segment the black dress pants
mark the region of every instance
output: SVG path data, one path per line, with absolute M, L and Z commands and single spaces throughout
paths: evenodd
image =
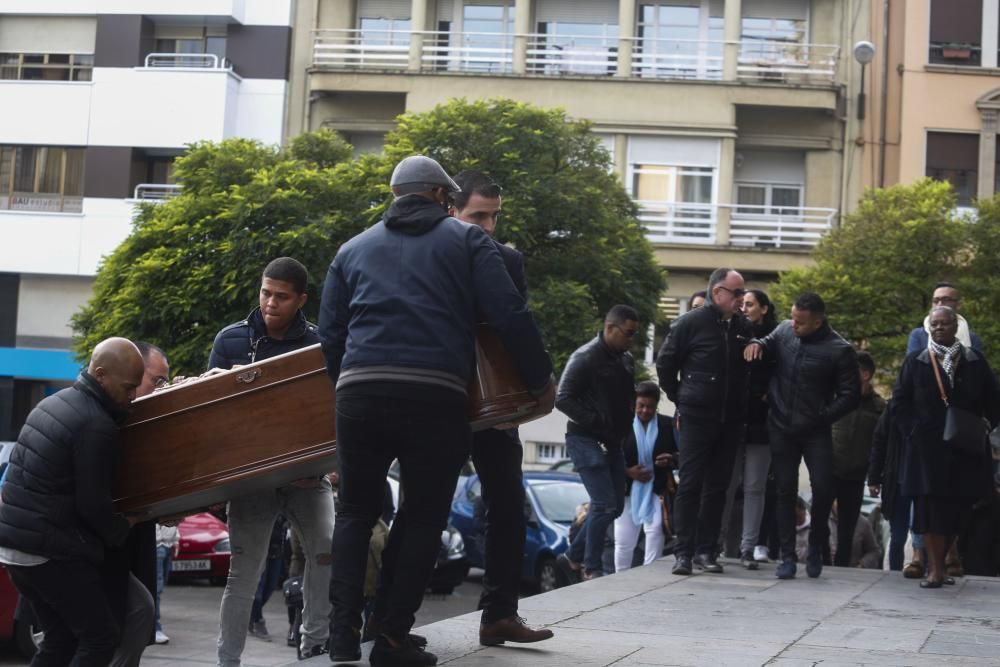
M 715 554 L 718 548 L 718 539 L 727 490 L 734 467 L 734 460 L 745 430 L 743 423 L 725 423 L 682 416 L 679 433 L 680 479 L 674 507 L 676 544 L 675 555 L 690 557 L 695 554 Z
M 777 482 L 777 520 L 780 543 L 780 558 L 796 560 L 796 524 L 795 509 L 798 492 L 798 476 L 800 463 L 804 459 L 809 472 L 812 491 L 809 551 L 818 550 L 821 555 L 829 544 L 829 516 L 834 496 L 832 440 L 829 427 L 800 434 L 790 434 L 770 424 L 770 442 L 772 449 L 772 466 Z
M 361 630 L 364 603 L 363 590 L 372 528 L 382 513 L 386 473 L 393 459 L 399 459 L 402 501 L 387 540 L 373 614 L 383 632 L 393 638 L 404 638 L 412 626 L 436 562 L 461 467 L 469 457 L 471 436 L 467 416 L 467 402 L 464 398 L 451 402 L 393 399 L 342 392 L 338 393 L 336 406 L 340 487 L 332 551 L 331 596 L 334 608 L 334 636 Z
M 479 607 L 483 610 L 482 623 L 492 623 L 517 614 L 518 594 L 522 573 L 526 526 L 525 503 L 522 469 L 523 449 L 515 430 L 488 429 L 474 434 L 472 441 L 472 459 L 482 485 L 482 496 L 485 507 L 485 570 Z
M 864 480 L 850 480 L 834 476 L 834 492 L 838 507 L 837 536 L 837 548 L 833 561 L 834 566 L 850 567 L 854 534 L 860 514 L 864 495 Z
M 102 578 L 97 566 L 80 560 L 50 560 L 40 565 L 30 566 L 6 566 L 12 581 L 20 593 L 29 603 L 36 619 L 45 634 L 42 644 L 31 663 L 33 667 L 63 667 L 72 663 L 79 667 L 107 667 L 120 641 L 120 629 L 107 599 Z

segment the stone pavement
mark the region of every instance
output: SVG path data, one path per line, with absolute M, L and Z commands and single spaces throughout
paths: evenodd
M 551 626 L 556 637 L 540 644 L 489 648 L 478 646 L 478 612 L 422 626 L 441 665 L 480 667 L 557 666 L 576 667 L 660 665 L 776 665 L 781 667 L 859 665 L 896 665 L 935 667 L 957 665 L 1000 665 L 1000 579 L 965 577 L 956 586 L 927 591 L 898 573 L 827 567 L 819 579 L 809 580 L 801 567 L 799 579 L 781 582 L 774 577 L 774 565 L 764 565 L 758 572 L 748 572 L 728 560 L 725 575 L 701 574 L 684 578 L 669 574 L 674 559 L 668 557 L 648 566 L 522 600 L 521 613 L 533 624 Z M 304 667 L 331 665 L 326 656 L 295 664 Z

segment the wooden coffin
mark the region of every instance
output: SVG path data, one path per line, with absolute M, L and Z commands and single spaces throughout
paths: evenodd
M 336 469 L 334 392 L 319 345 L 161 390 L 136 401 L 121 434 L 119 473 L 113 495 L 120 511 L 140 513 L 150 518 L 182 514 L 263 488 L 276 488 L 302 478 L 321 475 Z M 470 421 L 475 431 L 505 423 L 522 423 L 544 415 L 535 400 L 524 388 L 510 358 L 492 330 L 483 325 L 477 337 L 477 370 L 470 389 Z

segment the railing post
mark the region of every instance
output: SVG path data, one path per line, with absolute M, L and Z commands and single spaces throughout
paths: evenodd
M 531 26 L 532 0 L 515 0 L 515 23 L 512 58 L 512 73 L 517 74 L 525 74 L 527 69 L 526 65 L 529 34 L 533 32 Z
M 738 77 L 738 61 L 740 49 L 740 40 L 742 32 L 742 0 L 725 0 L 724 9 L 724 37 L 725 41 L 723 57 L 723 66 L 722 79 L 728 81 L 735 81 Z
M 409 54 L 409 70 L 414 71 L 420 71 L 422 67 L 423 45 L 426 37 L 428 14 L 428 4 L 429 0 L 411 0 L 411 22 L 412 30 L 410 39 Z
M 718 200 L 730 202 L 734 188 L 735 142 L 735 137 L 726 137 L 721 140 L 718 192 Z M 722 246 L 730 245 L 730 229 L 731 211 L 730 207 L 718 206 L 717 211 L 715 244 Z
M 616 77 L 630 78 L 632 74 L 632 59 L 637 27 L 636 17 L 638 0 L 619 0 L 619 33 Z

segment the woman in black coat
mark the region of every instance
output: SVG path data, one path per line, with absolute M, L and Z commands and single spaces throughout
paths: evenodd
M 984 434 L 981 451 L 970 455 L 943 442 L 946 410 L 935 375 L 936 364 L 949 404 L 986 418 L 994 426 L 1000 418 L 1000 387 L 986 359 L 979 353 L 962 345 L 956 338 L 958 322 L 956 313 L 949 307 L 935 307 L 930 314 L 930 337 L 928 349 L 909 355 L 904 362 L 893 395 L 897 419 L 905 440 L 901 463 L 902 493 L 914 498 L 913 531 L 923 533 L 930 564 L 927 580 L 920 583 L 923 588 L 936 588 L 955 581 L 945 575 L 945 555 L 958 532 L 963 516 L 977 500 L 989 493 L 992 479 L 990 459 Z

